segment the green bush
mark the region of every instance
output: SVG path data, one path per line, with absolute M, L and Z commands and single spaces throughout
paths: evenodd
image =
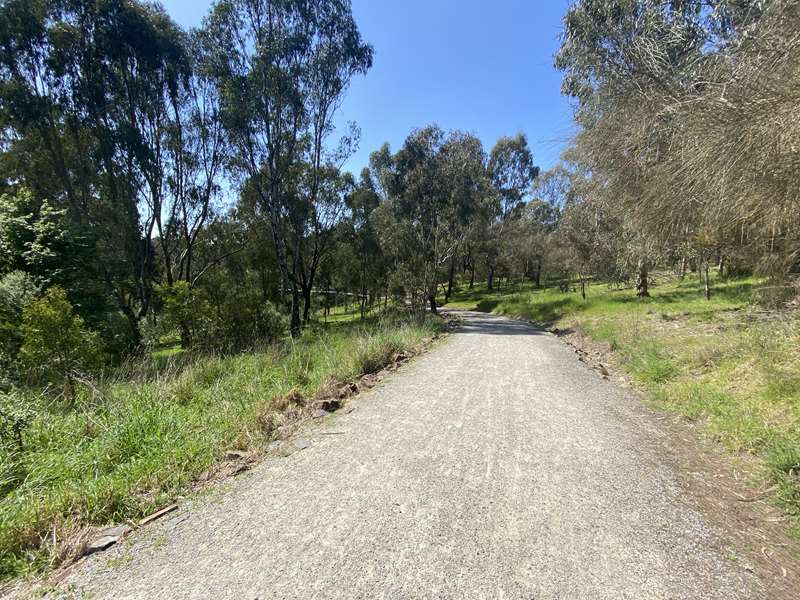
M 186 348 L 198 348 L 208 350 L 237 350 L 253 346 L 258 342 L 273 341 L 284 335 L 288 329 L 288 318 L 271 302 L 261 300 L 258 294 L 236 289 L 226 290 L 213 289 L 210 295 L 205 289 L 193 287 L 186 282 L 177 282 L 170 286 L 163 286 L 158 289 L 164 307 L 165 329 L 179 332 L 182 346 Z
M 97 333 L 86 328 L 82 318 L 75 313 L 63 289 L 54 286 L 43 297 L 33 302 L 23 311 L 21 332 L 23 341 L 19 353 L 19 359 L 32 383 L 42 386 L 47 385 L 63 386 L 64 391 L 71 400 L 75 398 L 75 381 L 80 375 L 94 371 L 102 364 L 103 353 L 100 337 Z
M 158 286 L 157 291 L 163 303 L 164 315 L 167 325 L 180 333 L 181 345 L 185 348 L 189 348 L 202 342 L 207 335 L 210 327 L 210 317 L 211 309 L 202 291 L 185 281 L 178 281 L 170 285 Z
M 7 393 L 0 393 L 0 497 L 7 493 L 21 482 L 25 475 L 24 463 L 22 456 L 24 449 L 23 433 L 29 426 L 34 416 L 34 412 L 22 395 L 14 391 Z
M 280 312 L 273 303 L 266 301 L 260 305 L 258 315 L 258 330 L 260 337 L 272 341 L 278 339 L 287 334 L 289 327 L 289 321 L 288 316 Z
M 23 271 L 13 271 L 4 275 L 0 279 L 0 382 L 9 379 L 13 374 L 16 358 L 22 342 L 21 324 L 23 311 L 36 297 L 41 292 L 32 277 Z

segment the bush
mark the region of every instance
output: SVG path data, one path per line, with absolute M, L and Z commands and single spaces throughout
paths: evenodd
M 276 306 L 268 301 L 261 304 L 258 314 L 258 327 L 259 333 L 262 339 L 275 340 L 283 336 L 288 332 L 289 326 L 289 321 L 288 316 L 280 312 Z
M 29 377 L 37 384 L 63 385 L 68 398 L 75 399 L 75 380 L 80 374 L 94 372 L 102 363 L 103 354 L 100 337 L 97 333 L 86 328 L 82 318 L 75 313 L 63 289 L 54 286 L 42 298 L 34 301 L 23 311 L 21 332 L 23 340 L 19 353 L 19 358 Z
M 205 289 L 192 287 L 186 282 L 177 282 L 171 286 L 163 286 L 158 289 L 164 306 L 165 329 L 180 332 L 181 344 L 184 348 L 199 348 L 207 350 L 229 350 L 242 349 L 263 341 L 272 341 L 284 335 L 288 329 L 288 318 L 272 303 L 262 301 L 258 294 L 243 292 L 237 289 L 225 290 L 212 290 L 211 300 Z
M 34 415 L 33 411 L 26 404 L 23 397 L 13 392 L 6 394 L 0 393 L 0 496 L 4 495 L 17 486 L 25 477 L 24 461 L 22 459 L 22 454 L 24 450 L 23 433 L 29 426 Z
M 167 326 L 180 332 L 181 344 L 184 348 L 189 348 L 202 342 L 208 334 L 211 309 L 202 291 L 192 286 L 188 281 L 178 281 L 170 285 L 158 286 L 157 291 L 163 302 L 165 318 L 167 322 Z
M 0 279 L 0 381 L 11 377 L 18 352 L 22 342 L 21 325 L 23 312 L 40 292 L 39 288 L 32 277 L 23 271 L 13 271 L 4 275 Z

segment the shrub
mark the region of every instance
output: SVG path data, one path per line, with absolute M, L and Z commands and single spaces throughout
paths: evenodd
M 209 315 L 211 311 L 207 301 L 202 291 L 192 286 L 188 281 L 178 281 L 170 285 L 159 286 L 157 290 L 164 304 L 164 312 L 168 325 L 180 332 L 181 344 L 184 348 L 189 348 L 201 341 L 209 327 Z
M 289 320 L 287 316 L 279 311 L 277 307 L 272 303 L 268 301 L 261 304 L 258 313 L 258 325 L 259 333 L 261 337 L 271 341 L 286 335 L 289 328 Z
M 96 369 L 101 365 L 103 356 L 100 337 L 97 333 L 86 328 L 82 318 L 75 313 L 63 289 L 54 286 L 42 298 L 34 301 L 23 311 L 21 332 L 23 340 L 19 353 L 20 361 L 30 377 L 38 384 L 62 385 L 69 398 L 74 400 L 75 392 L 75 380 L 82 373 L 87 373 Z
M 272 303 L 262 301 L 259 295 L 238 290 L 212 290 L 210 295 L 205 289 L 192 287 L 186 282 L 177 282 L 171 286 L 163 286 L 158 289 L 164 305 L 164 313 L 167 329 L 180 331 L 182 347 L 212 350 L 228 350 L 243 349 L 261 341 L 272 341 L 284 335 L 288 329 L 288 318 Z
M 24 450 L 23 433 L 29 427 L 34 414 L 22 396 L 13 391 L 6 394 L 0 392 L 0 497 L 16 487 L 25 477 L 24 463 L 21 459 Z
M 19 271 L 13 271 L 4 275 L 0 279 L 0 381 L 10 376 L 13 369 L 17 354 L 22 343 L 21 324 L 23 311 L 36 297 L 40 291 L 33 278 L 25 272 Z

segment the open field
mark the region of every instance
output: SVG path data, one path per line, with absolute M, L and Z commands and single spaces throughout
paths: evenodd
M 17 443 L 0 446 L 0 580 L 41 570 L 78 551 L 74 544 L 84 526 L 115 523 L 145 515 L 169 502 L 223 457 L 228 449 L 260 452 L 281 420 L 282 406 L 275 406 L 291 389 L 310 399 L 332 380 L 341 381 L 380 370 L 398 353 L 418 346 L 442 327 L 440 319 L 411 320 L 401 315 L 308 330 L 300 341 L 289 341 L 252 352 L 226 357 L 192 356 L 187 353 L 132 364 L 105 381 L 83 386 L 74 406 L 66 406 L 29 393 L 3 397 L 4 403 L 25 411 L 25 427 Z
M 484 287 L 457 292 L 450 306 L 496 313 L 547 324 L 560 330 L 578 330 L 596 341 L 608 344 L 616 361 L 638 385 L 647 391 L 656 406 L 703 423 L 703 430 L 733 452 L 748 452 L 763 460 L 766 475 L 776 483 L 779 501 L 789 514 L 800 520 L 800 320 L 795 312 L 764 311 L 751 304 L 754 285 L 753 279 L 716 280 L 711 301 L 704 300 L 699 283 L 687 277 L 683 282 L 668 281 L 651 289 L 652 298 L 638 301 L 633 290 L 614 290 L 603 284 L 589 285 L 586 302 L 576 292 L 565 294 L 555 290 L 531 290 L 490 292 Z

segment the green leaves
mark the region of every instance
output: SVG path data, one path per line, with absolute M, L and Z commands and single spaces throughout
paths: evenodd
M 64 384 L 67 395 L 71 400 L 75 396 L 74 378 L 98 368 L 102 361 L 102 344 L 98 334 L 86 328 L 83 319 L 75 313 L 63 289 L 54 286 L 41 298 L 31 303 L 23 312 L 21 332 L 23 341 L 19 353 L 19 359 L 32 381 L 39 385 L 52 384 Z

